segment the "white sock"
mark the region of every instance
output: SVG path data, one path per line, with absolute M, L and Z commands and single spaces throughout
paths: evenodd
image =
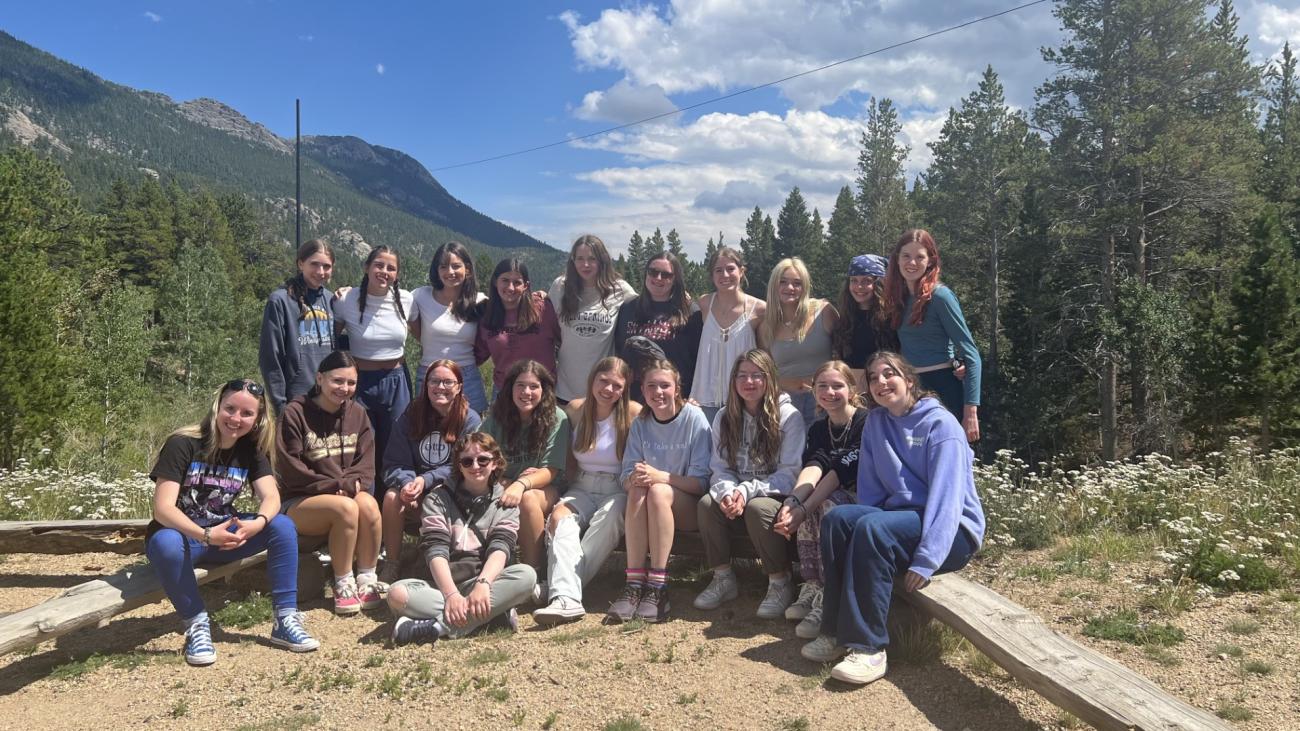
M 354 575 L 351 571 L 346 574 L 341 576 L 336 576 L 334 580 L 335 582 L 335 586 L 338 587 L 351 580 L 354 579 Z
M 356 577 L 359 586 L 365 586 L 378 581 L 376 569 L 373 567 L 368 569 L 358 569 Z

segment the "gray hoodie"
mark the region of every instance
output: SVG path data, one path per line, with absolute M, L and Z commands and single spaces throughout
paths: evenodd
M 328 289 L 307 290 L 303 297 L 308 310 L 305 314 L 284 287 L 272 291 L 265 306 L 259 345 L 259 367 L 268 393 L 276 413 L 282 412 L 287 402 L 308 392 L 314 383 L 315 372 L 321 361 L 337 347 L 334 336 L 334 317 L 331 302 L 334 294 Z
M 781 447 L 776 465 L 762 465 L 751 460 L 750 448 L 756 429 L 756 420 L 746 412 L 736 468 L 732 469 L 721 451 L 718 437 L 725 410 L 720 410 L 715 417 L 713 427 L 713 442 L 711 466 L 713 478 L 709 493 L 717 502 L 734 490 L 739 490 L 747 501 L 759 496 L 786 496 L 792 491 L 802 464 L 802 454 L 806 439 L 806 430 L 802 416 L 792 404 L 788 394 L 782 393 L 779 400 Z

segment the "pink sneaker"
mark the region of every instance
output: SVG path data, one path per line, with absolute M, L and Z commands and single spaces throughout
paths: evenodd
M 373 610 L 386 604 L 385 597 L 388 588 L 387 585 L 379 581 L 372 581 L 360 586 L 358 593 L 360 608 L 364 610 Z
M 353 615 L 360 612 L 362 605 L 354 579 L 350 577 L 343 580 L 336 580 L 334 587 L 334 612 L 339 615 Z

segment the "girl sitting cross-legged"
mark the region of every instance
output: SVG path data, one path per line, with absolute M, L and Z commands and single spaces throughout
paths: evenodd
M 219 389 L 203 422 L 176 430 L 166 441 L 150 476 L 154 480 L 153 519 L 147 529 L 146 554 L 185 628 L 184 658 L 190 665 L 208 665 L 216 661 L 209 620 L 193 573 L 196 565 L 229 563 L 267 550 L 267 570 L 275 616 L 271 642 L 297 652 L 312 651 L 320 645 L 303 628 L 297 609 L 298 544 L 293 522 L 278 513 L 280 501 L 273 472 L 275 428 L 271 402 L 261 384 L 238 378 Z M 257 513 L 239 515 L 233 507 L 237 497 L 250 483 L 258 502 Z
M 334 573 L 334 607 L 336 614 L 349 615 L 381 606 L 386 587 L 378 581 L 376 572 L 380 543 L 381 509 L 370 491 L 374 482 L 375 443 L 367 410 L 353 399 L 359 378 L 354 359 L 347 351 L 334 351 L 321 362 L 312 391 L 291 401 L 281 416 L 277 447 L 283 502 L 281 509 L 294 521 L 301 536 L 328 536 L 328 548 Z
M 435 584 L 419 579 L 403 579 L 389 589 L 388 604 L 398 618 L 392 632 L 393 643 L 432 642 L 442 638 L 461 637 L 497 617 L 507 615 L 514 627 L 514 608 L 531 597 L 536 580 L 535 571 L 526 564 L 511 564 L 519 522 L 518 507 L 504 507 L 501 499 L 507 487 L 501 482 L 507 465 L 494 438 L 480 431 L 458 440 L 453 456 L 455 467 L 452 480 L 429 491 L 422 506 L 420 544 Z
M 712 582 L 694 599 L 695 608 L 708 611 L 738 596 L 737 581 L 731 565 L 731 532 L 744 532 L 750 538 L 769 577 L 768 590 L 756 613 L 762 619 L 781 618 L 793 598 L 788 538 L 772 530 L 783 499 L 793 490 L 807 434 L 802 417 L 778 386 L 776 366 L 768 352 L 754 348 L 736 359 L 731 375 L 731 394 L 724 409 L 716 415 L 713 427 L 712 487 L 698 503 L 698 520 L 708 562 L 713 569 Z
M 880 351 L 865 364 L 869 392 L 876 405 L 869 413 L 861 442 L 857 484 L 857 504 L 840 506 L 829 512 L 821 525 L 821 548 L 825 574 L 821 635 L 800 650 L 804 658 L 826 664 L 848 653 L 831 671 L 832 678 L 852 684 L 870 683 L 886 674 L 889 639 L 886 622 L 896 578 L 901 574 L 904 591 L 922 590 L 933 575 L 963 568 L 981 544 L 986 523 L 973 478 L 972 453 L 962 426 L 932 393 L 922 390 L 916 371 L 899 354 Z

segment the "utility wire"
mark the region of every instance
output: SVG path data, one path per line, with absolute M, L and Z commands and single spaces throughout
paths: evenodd
M 1034 0 L 1008 9 L 935 31 L 851 57 L 751 87 L 630 122 L 581 135 L 528 148 L 461 163 L 448 165 L 432 169 L 433 173 L 476 165 L 522 155 L 600 136 L 717 103 L 875 55 L 899 48 L 1045 3 L 1052 0 Z

